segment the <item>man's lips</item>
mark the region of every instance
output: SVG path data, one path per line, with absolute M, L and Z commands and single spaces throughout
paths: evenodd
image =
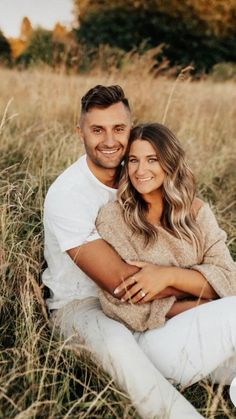
M 108 149 L 98 149 L 98 151 L 105 155 L 112 155 L 116 153 L 120 150 L 120 147 L 116 147 L 118 148 Z

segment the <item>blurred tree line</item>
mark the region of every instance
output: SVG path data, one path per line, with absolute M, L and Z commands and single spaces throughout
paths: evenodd
M 186 0 L 182 2 L 178 0 L 112 0 L 108 1 L 102 0 L 75 0 L 75 8 L 80 24 L 76 32 L 77 40 L 85 43 L 89 49 L 97 48 L 102 44 L 128 51 L 138 49 L 141 53 L 160 44 L 164 44 L 161 55 L 167 58 L 171 66 L 179 65 L 184 66 L 191 64 L 198 71 L 204 70 L 209 71 L 214 64 L 221 62 L 236 62 L 236 0 Z M 158 53 L 157 60 L 161 58 Z
M 156 53 L 154 67 L 163 62 L 167 63 L 164 68 L 179 68 L 189 65 L 194 67 L 196 73 L 209 72 L 213 66 L 219 63 L 236 63 L 236 0 L 186 0 L 182 2 L 177 0 L 74 0 L 74 13 L 76 24 L 74 29 L 70 31 L 58 23 L 51 32 L 42 28 L 32 28 L 28 18 L 23 19 L 19 38 L 7 40 L 0 31 L 0 61 L 8 62 L 12 65 L 21 65 L 26 66 L 42 62 L 54 67 L 63 65 L 74 70 L 87 70 L 94 67 L 98 62 L 103 62 L 105 68 L 110 65 L 121 67 L 125 61 L 125 54 L 134 53 L 144 55 L 149 51 L 161 46 Z

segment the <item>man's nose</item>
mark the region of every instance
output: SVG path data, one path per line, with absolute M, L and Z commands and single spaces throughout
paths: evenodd
M 105 137 L 104 142 L 108 147 L 110 147 L 114 146 L 116 142 L 115 139 L 113 132 L 107 132 Z

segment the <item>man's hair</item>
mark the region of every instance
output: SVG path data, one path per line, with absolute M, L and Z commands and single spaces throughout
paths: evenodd
M 92 88 L 82 97 L 81 102 L 81 114 L 88 112 L 91 108 L 96 107 L 101 108 L 105 108 L 117 103 L 122 102 L 126 108 L 130 111 L 130 108 L 128 100 L 125 96 L 123 89 L 119 85 L 105 86 L 101 85 L 97 85 Z

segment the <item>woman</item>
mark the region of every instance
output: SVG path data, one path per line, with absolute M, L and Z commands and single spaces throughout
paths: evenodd
M 235 355 L 236 343 L 235 323 L 236 315 L 236 297 L 222 298 L 236 295 L 236 267 L 225 244 L 226 234 L 220 229 L 212 212 L 208 205 L 195 197 L 195 186 L 193 176 L 184 159 L 184 153 L 174 134 L 161 124 L 144 124 L 136 127 L 132 130 L 125 161 L 123 174 L 118 191 L 118 202 L 108 204 L 101 210 L 97 222 L 97 227 L 101 236 L 111 244 L 123 258 L 140 267 L 144 267 L 141 272 L 123 282 L 113 293 L 122 297 L 121 302 L 103 291 L 99 296 L 104 310 L 108 315 L 125 323 L 129 328 L 141 331 L 152 329 L 139 334 L 139 343 L 149 358 L 164 376 L 179 384 L 189 385 L 212 373 L 211 378 L 229 384 L 236 373 L 236 359 Z M 152 327 L 163 325 L 168 318 L 172 318 L 162 327 L 156 329 Z

